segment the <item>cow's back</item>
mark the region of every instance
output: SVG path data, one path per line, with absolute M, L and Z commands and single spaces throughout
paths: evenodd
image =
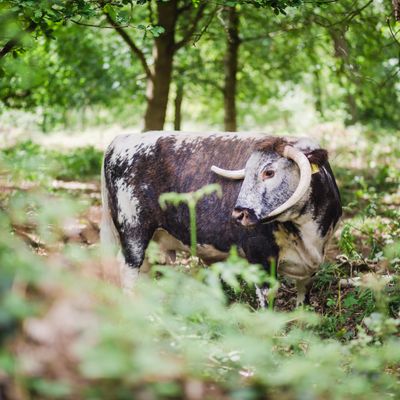
M 182 193 L 195 191 L 208 184 L 217 183 L 221 186 L 223 195 L 220 199 L 214 194 L 206 197 L 197 204 L 197 226 L 199 243 L 216 243 L 220 249 L 228 249 L 233 242 L 237 242 L 241 230 L 232 224 L 230 217 L 242 182 L 224 179 L 213 173 L 210 168 L 215 164 L 227 169 L 243 169 L 252 151 L 255 141 L 265 136 L 256 134 L 214 133 L 208 134 L 173 132 L 148 132 L 141 134 L 117 136 L 110 145 L 105 154 L 104 167 L 106 183 L 110 198 L 111 212 L 118 230 L 120 210 L 131 196 L 131 203 L 139 203 L 141 215 L 156 228 L 160 226 L 185 243 L 189 243 L 189 220 L 187 206 L 170 207 L 165 211 L 161 210 L 158 201 L 160 194 L 168 192 Z

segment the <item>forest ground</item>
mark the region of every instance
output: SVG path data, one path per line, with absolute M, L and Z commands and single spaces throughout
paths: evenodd
M 308 133 L 328 149 L 343 201 L 344 215 L 329 248 L 326 260 L 316 275 L 307 312 L 295 309 L 295 291 L 291 283 L 281 278 L 274 311 L 259 310 L 253 287 L 263 274 L 235 257 L 205 269 L 183 256 L 174 268 L 157 269 L 153 280 L 142 279 L 132 300 L 121 293 L 116 262 L 100 263 L 98 251 L 99 225 L 101 215 L 99 185 L 102 149 L 91 146 L 62 146 L 62 136 L 46 146 L 22 137 L 0 150 L 0 223 L 5 234 L 0 237 L 0 297 L 2 301 L 0 316 L 0 343 L 8 343 L 0 351 L 0 394 L 6 399 L 71 399 L 105 398 L 128 399 L 133 395 L 145 399 L 217 399 L 252 398 L 290 399 L 307 398 L 330 399 L 380 399 L 387 395 L 397 397 L 400 359 L 398 340 L 400 289 L 397 277 L 400 270 L 399 240 L 400 232 L 400 151 L 395 135 L 358 128 L 349 129 L 328 125 L 316 127 Z M 346 278 L 361 277 L 360 286 L 348 286 Z M 68 137 L 64 141 L 73 145 L 74 138 Z
M 345 335 L 349 338 L 355 335 L 356 326 L 361 322 L 366 310 L 372 307 L 365 298 L 361 303 L 359 289 L 346 286 L 342 278 L 361 276 L 368 280 L 368 274 L 390 274 L 400 269 L 400 260 L 386 258 L 387 249 L 399 238 L 400 224 L 398 216 L 400 201 L 400 152 L 395 135 L 358 128 L 347 129 L 332 123 L 313 127 L 307 135 L 317 139 L 329 152 L 329 158 L 337 179 L 343 201 L 344 215 L 327 253 L 326 261 L 318 274 L 311 293 L 311 308 L 326 317 L 326 335 Z M 14 181 L 3 181 L 0 188 L 3 202 L 16 190 L 31 191 L 40 187 L 49 190 L 52 196 L 66 195 L 85 205 L 79 216 L 65 228 L 64 243 L 77 242 L 90 246 L 98 243 L 101 212 L 100 202 L 99 167 L 103 149 L 115 134 L 115 128 L 103 130 L 91 130 L 80 136 L 62 133 L 51 136 L 36 135 L 33 143 L 21 134 L 8 135 L 8 143 L 17 143 L 2 152 L 12 166 Z M 293 310 L 295 294 L 292 284 L 284 280 L 279 289 L 276 305 L 278 310 Z M 20 235 L 32 246 L 43 252 L 46 246 L 30 227 L 16 226 L 16 233 Z M 251 294 L 247 293 L 241 296 L 252 303 Z M 113 281 L 117 280 L 114 271 L 109 271 Z M 128 133 L 121 130 L 117 133 Z

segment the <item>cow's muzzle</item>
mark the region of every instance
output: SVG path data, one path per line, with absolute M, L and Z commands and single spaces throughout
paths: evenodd
M 232 218 L 237 224 L 248 227 L 253 226 L 259 223 L 259 221 L 255 214 L 254 210 L 252 209 L 237 206 L 232 213 Z

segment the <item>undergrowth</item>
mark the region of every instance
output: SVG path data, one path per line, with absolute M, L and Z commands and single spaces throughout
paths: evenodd
M 15 203 L 11 213 L 0 212 L 0 227 L 5 234 L 0 237 L 0 263 L 2 267 L 0 321 L 1 330 L 0 383 L 8 399 L 16 393 L 25 393 L 32 399 L 109 398 L 119 399 L 138 398 L 160 399 L 183 398 L 241 398 L 258 399 L 265 398 L 378 399 L 399 397 L 400 340 L 397 334 L 400 320 L 392 316 L 389 308 L 390 296 L 379 278 L 346 296 L 341 301 L 342 317 L 348 317 L 362 306 L 365 317 L 357 321 L 354 334 L 343 340 L 334 327 L 327 327 L 326 319 L 311 311 L 299 310 L 284 312 L 253 308 L 242 302 L 230 302 L 224 286 L 240 294 L 242 281 L 251 286 L 263 282 L 265 273 L 255 266 L 251 266 L 234 254 L 225 262 L 187 273 L 165 266 L 153 267 L 158 279 L 142 277 L 132 297 L 121 294 L 120 289 L 99 279 L 99 259 L 96 249 L 69 244 L 45 257 L 37 255 L 11 233 L 14 215 L 23 215 L 22 205 Z M 70 204 L 59 200 L 58 208 L 65 212 L 49 214 L 49 203 L 37 201 L 32 203 L 38 222 L 47 226 L 51 222 L 53 243 L 57 243 L 63 225 L 70 217 Z M 339 307 L 336 300 L 326 307 Z
M 379 399 L 400 397 L 400 340 L 399 335 L 400 283 L 397 276 L 400 268 L 399 155 L 391 139 L 374 137 L 365 145 L 342 153 L 341 162 L 333 166 L 342 193 L 345 215 L 327 257 L 314 279 L 310 305 L 301 310 L 294 310 L 295 293 L 290 282 L 281 279 L 274 310 L 259 309 L 254 292 L 254 284 L 264 283 L 268 276 L 256 266 L 251 266 L 233 252 L 227 261 L 202 269 L 199 264 L 183 262 L 174 268 L 154 265 L 153 274 L 142 278 L 132 298 L 125 296 L 104 278 L 108 270 L 117 270 L 116 264 L 101 265 L 97 248 L 65 239 L 65 226 L 85 207 L 70 198 L 46 193 L 49 179 L 83 180 L 97 178 L 102 155 L 90 148 L 64 153 L 45 149 L 28 142 L 1 151 L 2 177 L 39 182 L 42 189 L 34 192 L 14 190 L 0 196 L 0 344 L 0 396 L 9 399 L 101 399 L 179 399 Z M 27 226 L 40 237 L 37 247 L 30 248 L 20 238 L 16 226 Z M 347 278 L 360 278 L 357 288 L 346 285 Z
M 103 153 L 95 148 L 90 146 L 82 148 L 78 148 L 68 152 L 51 149 L 47 149 L 29 140 L 20 143 L 10 148 L 0 149 L 0 163 L 9 167 L 8 175 L 15 181 L 21 181 L 25 180 L 43 184 L 47 183 L 50 179 L 71 180 L 78 180 L 82 181 L 98 179 Z

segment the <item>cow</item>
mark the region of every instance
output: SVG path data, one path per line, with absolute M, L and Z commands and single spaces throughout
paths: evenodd
M 308 138 L 266 136 L 260 133 L 196 133 L 154 131 L 146 133 L 116 136 L 105 152 L 102 169 L 102 194 L 103 210 L 101 228 L 101 242 L 106 246 L 113 243 L 119 247 L 120 275 L 124 290 L 131 291 L 140 272 L 146 268 L 145 252 L 150 240 L 155 240 L 170 260 L 176 250 L 188 250 L 190 245 L 189 216 L 186 205 L 160 207 L 159 196 L 166 192 L 192 192 L 207 184 L 216 183 L 222 187 L 222 198 L 214 194 L 203 198 L 197 205 L 197 222 L 198 256 L 208 264 L 226 259 L 232 246 L 236 246 L 240 255 L 252 263 L 261 264 L 268 272 L 274 262 L 279 273 L 293 279 L 297 287 L 297 304 L 302 304 L 305 300 L 311 279 L 323 261 L 327 245 L 334 232 L 342 213 L 340 195 L 328 159 L 327 151 Z M 265 293 L 257 292 L 263 298 Z

